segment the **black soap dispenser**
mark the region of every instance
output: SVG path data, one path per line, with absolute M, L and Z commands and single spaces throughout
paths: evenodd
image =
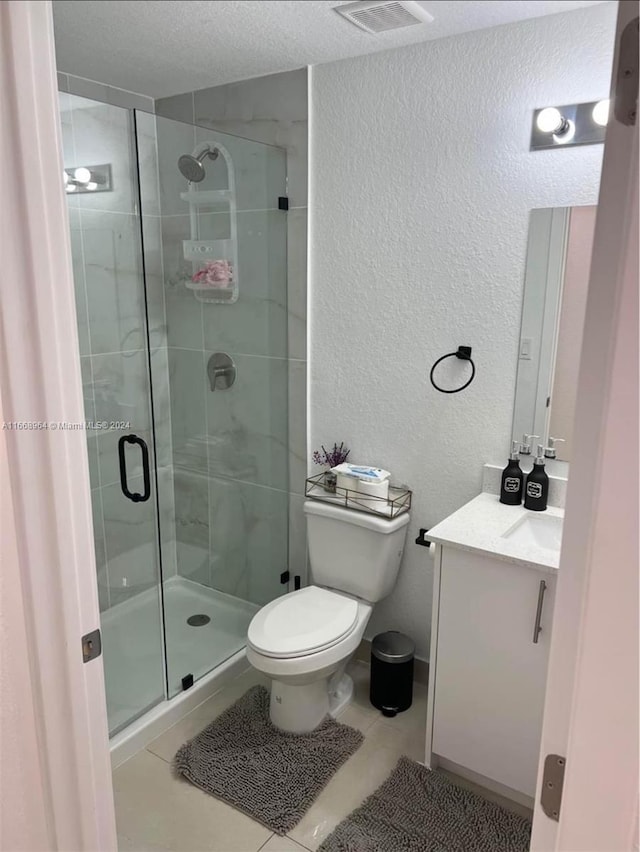
M 526 480 L 524 502 L 525 508 L 534 511 L 542 511 L 546 510 L 548 497 L 549 485 L 549 479 L 545 471 L 544 456 L 544 449 L 542 445 L 538 445 L 537 452 L 532 471 L 528 475 Z
M 512 448 L 508 463 L 502 473 L 500 496 L 500 502 L 507 505 L 520 505 L 522 499 L 524 475 L 519 463 L 519 445 L 517 441 L 512 441 Z

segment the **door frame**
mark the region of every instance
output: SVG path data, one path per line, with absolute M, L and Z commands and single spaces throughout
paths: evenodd
M 535 808 L 532 849 L 631 850 L 637 828 L 637 749 L 629 745 L 637 736 L 637 465 L 637 356 L 637 315 L 628 311 L 637 296 L 637 127 L 631 131 L 613 121 L 608 129 L 577 404 L 576 459 L 569 490 L 544 722 L 542 754 L 557 750 L 568 758 L 560 823 L 554 823 Z M 0 598 L 0 606 L 19 605 L 10 623 L 22 628 L 27 706 L 20 717 L 31 735 L 34 721 L 39 747 L 30 782 L 43 796 L 23 801 L 24 813 L 7 813 L 2 836 L 41 817 L 49 849 L 116 850 L 103 670 L 99 660 L 82 664 L 80 637 L 99 625 L 88 469 L 83 432 L 40 430 L 3 433 L 7 459 L 0 455 L 3 520 L 3 569 L 13 595 Z M 0 396 L 4 419 L 84 423 L 67 215 L 62 183 L 52 163 L 61 163 L 51 2 L 10 0 L 0 5 L 4 49 L 0 53 L 0 91 L 9 119 L 0 124 L 0 139 L 14 158 L 0 201 L 6 273 L 0 278 L 1 318 Z M 635 0 L 620 0 L 618 29 L 639 11 Z
M 16 849 L 94 850 L 105 852 L 117 849 L 102 659 L 83 663 L 82 636 L 100 627 L 89 477 L 67 208 L 61 173 L 63 163 L 57 89 L 51 0 L 11 0 L 0 4 L 0 97 L 3 105 L 0 137 L 6 168 L 0 200 L 3 268 L 0 284 L 0 401 L 4 421 L 37 424 L 30 427 L 3 429 L 0 443 L 2 518 L 2 623 L 10 651 L 3 659 L 3 673 L 18 673 L 22 706 L 12 708 L 9 701 L 2 701 L 2 742 L 11 744 L 12 767 L 2 761 L 2 847 Z
M 638 152 L 638 125 L 628 127 L 614 116 L 612 107 L 607 132 L 591 268 L 576 405 L 572 472 L 569 482 L 548 675 L 531 849 L 535 852 L 558 850 L 617 852 L 638 847 Z M 559 823 L 547 817 L 540 806 L 544 760 L 549 753 L 567 758 Z M 611 101 L 614 105 L 622 30 L 639 14 L 637 0 L 621 0 L 618 13 Z

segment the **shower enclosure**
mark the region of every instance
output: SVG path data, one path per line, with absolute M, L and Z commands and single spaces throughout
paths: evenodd
M 97 572 L 110 733 L 117 733 L 158 703 L 173 697 L 243 648 L 250 619 L 257 608 L 288 589 L 280 579 L 287 568 L 288 484 L 286 214 L 278 205 L 286 190 L 286 159 L 281 149 L 164 118 L 60 93 L 65 179 L 69 211 L 92 498 Z

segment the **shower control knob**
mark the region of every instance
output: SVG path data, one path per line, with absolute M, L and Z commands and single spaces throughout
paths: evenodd
M 207 364 L 207 372 L 211 391 L 218 389 L 228 389 L 234 384 L 236 377 L 236 366 L 232 359 L 228 354 L 219 352 L 211 355 Z

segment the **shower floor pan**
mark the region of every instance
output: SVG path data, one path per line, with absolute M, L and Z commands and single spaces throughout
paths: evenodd
M 101 622 L 109 727 L 112 735 L 124 733 L 131 722 L 153 708 L 154 716 L 158 716 L 156 705 L 167 707 L 189 692 L 197 692 L 198 680 L 209 673 L 213 676 L 217 667 L 244 650 L 248 626 L 258 606 L 175 575 L 166 581 L 163 588 L 166 636 L 166 651 L 170 694 L 179 694 L 166 702 L 164 691 L 164 657 L 158 610 L 158 591 L 154 587 L 102 613 Z M 182 677 L 193 674 L 195 686 L 182 693 Z M 206 616 L 209 620 L 196 626 L 187 621 L 194 615 Z M 204 694 L 199 701 L 207 700 L 208 695 Z

